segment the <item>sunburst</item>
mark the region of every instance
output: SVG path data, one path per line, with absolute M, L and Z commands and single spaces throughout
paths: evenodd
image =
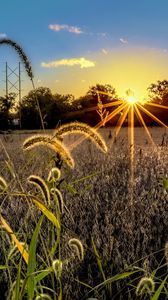
M 100 121 L 95 127 L 97 130 L 103 126 L 119 114 L 119 118 L 115 127 L 112 140 L 110 146 L 111 148 L 120 131 L 125 120 L 128 119 L 128 135 L 130 158 L 130 185 L 129 183 L 130 191 L 130 204 L 133 205 L 134 185 L 134 171 L 135 149 L 135 136 L 134 132 L 135 124 L 135 115 L 140 123 L 144 128 L 148 138 L 154 148 L 157 149 L 149 130 L 141 113 L 142 112 L 152 119 L 160 125 L 168 129 L 168 126 L 153 114 L 150 112 L 150 108 L 151 107 L 155 107 L 168 110 L 168 106 L 163 105 L 139 100 L 130 89 L 126 91 L 126 96 L 119 100 L 113 100 L 110 102 L 102 105 L 102 109 L 113 107 L 113 111 Z M 81 112 L 85 112 L 92 111 L 99 109 L 99 105 L 93 107 L 84 109 L 86 110 L 81 110 Z M 83 141 L 83 138 L 79 139 L 70 146 L 71 150 Z M 96 91 L 99 97 L 101 94 L 109 96 L 114 96 L 109 93 L 104 92 L 100 91 Z M 147 110 L 146 106 L 149 107 Z M 78 110 L 77 114 L 80 112 Z

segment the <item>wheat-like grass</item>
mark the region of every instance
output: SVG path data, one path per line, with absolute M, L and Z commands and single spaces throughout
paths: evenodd
M 68 244 L 71 249 L 76 256 L 77 256 L 79 260 L 83 260 L 84 256 L 84 249 L 82 244 L 80 240 L 75 238 L 73 238 L 69 240 Z
M 57 279 L 59 279 L 61 277 L 63 265 L 62 261 L 58 259 L 57 259 L 53 261 L 52 266 L 53 269 L 55 273 Z
M 164 250 L 165 253 L 165 257 L 167 266 L 168 268 L 168 242 L 166 242 L 165 247 L 165 252 Z
M 50 200 L 50 193 L 47 185 L 43 179 L 41 177 L 33 175 L 30 175 L 28 178 L 28 182 L 35 185 L 38 189 L 40 189 L 41 192 L 46 203 L 50 206 L 51 201 Z
M 15 49 L 15 50 L 18 54 L 25 67 L 25 69 L 27 73 L 31 80 L 33 80 L 34 75 L 33 74 L 32 68 L 29 60 L 23 49 L 22 49 L 20 45 L 19 45 L 14 41 L 10 39 L 4 38 L 2 39 L 0 39 L 0 45 L 1 45 L 5 44 L 10 46 Z
M 155 288 L 155 284 L 154 280 L 150 277 L 143 277 L 139 282 L 136 288 L 136 292 L 137 296 L 141 296 L 145 294 L 152 294 L 154 292 Z
M 74 161 L 70 154 L 68 150 L 59 140 L 55 139 L 50 139 L 52 138 L 48 135 L 34 135 L 36 136 L 32 136 L 26 139 L 23 144 L 23 150 L 28 150 L 33 148 L 37 146 L 46 146 L 53 150 L 57 153 L 59 153 L 59 154 L 63 161 L 65 161 L 72 169 L 74 166 Z
M 4 191 L 7 190 L 8 186 L 8 185 L 5 179 L 4 178 L 0 176 L 0 189 Z
M 88 138 L 90 138 L 101 150 L 102 151 L 106 153 L 107 151 L 107 147 L 105 142 L 101 135 L 93 128 L 90 126 L 83 123 L 77 122 L 72 122 L 61 126 L 55 130 L 54 135 L 54 137 L 58 138 L 67 135 L 76 133 L 83 134 Z
M 51 188 L 50 192 L 51 192 L 52 195 L 57 197 L 59 208 L 60 213 L 63 213 L 64 209 L 64 203 L 62 195 L 60 191 L 56 188 Z
M 56 167 L 55 167 L 51 169 L 48 176 L 47 181 L 49 181 L 53 179 L 56 181 L 60 179 L 61 175 L 61 171 Z
M 35 300 L 43 300 L 41 299 L 46 300 L 52 300 L 52 298 L 47 294 L 43 293 L 41 294 L 37 296 L 36 296 Z

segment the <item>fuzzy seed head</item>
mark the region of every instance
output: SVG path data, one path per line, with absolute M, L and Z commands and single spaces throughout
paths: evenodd
M 72 134 L 76 133 L 83 134 L 87 137 L 85 138 L 90 138 L 101 150 L 102 151 L 106 153 L 107 151 L 107 147 L 105 142 L 101 135 L 93 128 L 90 126 L 83 123 L 77 122 L 72 122 L 61 126 L 55 130 L 54 137 L 59 138 L 57 137 L 62 137 L 68 134 Z
M 155 283 L 151 277 L 143 277 L 138 284 L 136 288 L 136 292 L 137 296 L 140 296 L 146 294 L 152 294 L 154 292 L 155 288 Z
M 84 256 L 84 249 L 82 244 L 80 240 L 75 238 L 73 238 L 69 240 L 68 244 L 71 249 L 76 256 L 77 256 L 79 260 L 83 260 Z
M 42 293 L 44 294 L 41 294 L 37 296 L 36 296 L 35 300 L 40 300 L 44 299 L 47 300 L 52 300 L 52 299 L 48 294 Z
M 63 265 L 61 260 L 57 259 L 53 261 L 52 266 L 55 273 L 56 274 L 56 278 L 59 279 L 61 277 Z
M 49 181 L 53 179 L 56 181 L 60 179 L 61 175 L 61 173 L 59 169 L 55 167 L 54 168 L 53 167 L 49 173 L 47 181 L 48 180 Z
M 64 203 L 62 195 L 60 191 L 56 188 L 51 188 L 50 193 L 55 197 L 56 197 L 58 201 L 57 200 L 58 204 L 60 213 L 63 213 L 64 209 Z
M 8 186 L 7 183 L 4 178 L 0 176 L 0 189 L 4 191 L 7 190 Z
M 1 39 L 0 40 L 0 45 L 6 44 L 6 45 L 10 46 L 15 49 L 24 65 L 26 71 L 30 79 L 33 80 L 34 75 L 33 74 L 31 65 L 28 59 L 28 58 L 23 50 L 15 41 L 5 38 Z
M 167 266 L 168 268 L 168 242 L 166 242 L 165 247 L 165 257 Z
M 57 139 L 50 139 L 52 138 L 48 135 L 35 135 L 25 140 L 23 144 L 23 150 L 28 150 L 33 148 L 37 146 L 46 146 L 54 151 L 59 154 L 63 161 L 65 161 L 72 169 L 74 166 L 74 161 L 71 156 L 67 148 Z
M 28 178 L 28 182 L 36 186 L 41 192 L 45 201 L 49 206 L 50 204 L 50 193 L 47 185 L 43 179 L 41 177 L 33 175 L 30 175 Z

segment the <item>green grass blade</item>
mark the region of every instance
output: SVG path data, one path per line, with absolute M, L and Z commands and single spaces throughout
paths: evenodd
M 92 289 L 92 291 L 98 289 L 102 288 L 104 286 L 113 282 L 121 280 L 126 278 L 130 276 L 135 273 L 140 272 L 137 270 L 135 271 L 131 271 L 125 272 L 121 274 L 118 274 L 110 278 L 109 278 L 100 284 L 96 286 Z
M 47 276 L 54 270 L 51 269 L 48 269 L 40 271 L 40 273 L 39 274 L 35 276 L 35 280 L 36 284 L 46 277 Z
M 168 277 L 168 275 L 167 275 L 160 285 L 158 289 L 157 289 L 155 293 L 151 299 L 152 300 L 158 300 L 162 290 L 165 284 Z
M 3 226 L 9 234 L 16 245 L 21 254 L 24 259 L 26 263 L 27 265 L 28 263 L 28 257 L 29 257 L 27 252 L 19 241 L 16 237 L 11 228 L 6 221 L 1 215 L 0 218 L 0 224 L 4 225 Z
M 31 275 L 34 273 L 36 266 L 36 252 L 37 242 L 38 236 L 43 219 L 43 216 L 41 216 L 34 231 L 31 241 L 30 245 L 29 256 L 27 271 L 27 275 L 28 279 L 27 280 L 28 298 L 29 300 L 33 300 L 34 296 L 35 288 L 36 288 L 36 284 L 35 280 L 34 275 Z
M 6 265 L 0 265 L 0 270 L 4 270 L 8 268 Z
M 92 245 L 94 252 L 97 262 L 99 270 L 102 276 L 104 281 L 106 281 L 106 279 L 103 269 L 100 257 L 95 244 L 93 238 L 92 241 Z
M 60 229 L 60 224 L 56 217 L 54 215 L 41 200 L 40 201 L 37 197 L 31 196 L 31 198 L 36 206 L 40 209 L 43 213 L 53 224 L 57 229 Z
M 15 288 L 15 298 L 13 299 L 18 300 L 22 299 L 20 297 L 20 286 L 21 272 L 21 268 L 22 260 L 21 258 L 19 265 L 17 276 Z

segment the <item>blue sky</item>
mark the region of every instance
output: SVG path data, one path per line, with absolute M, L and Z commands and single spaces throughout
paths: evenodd
M 125 88 L 132 84 L 141 96 L 144 92 L 145 88 L 152 81 L 165 78 L 168 70 L 168 0 L 143 0 L 139 1 L 133 0 L 106 0 L 102 1 L 91 0 L 79 1 L 35 0 L 24 1 L 18 0 L 1 0 L 0 31 L 0 37 L 6 36 L 18 42 L 24 49 L 30 59 L 34 70 L 37 85 L 49 86 L 54 92 L 67 93 L 72 93 L 77 96 L 86 92 L 89 86 L 97 82 L 106 83 L 112 83 L 119 93 L 123 93 Z M 18 60 L 17 56 L 11 50 L 1 47 L 0 52 L 0 79 L 3 75 L 3 64 L 6 60 L 13 66 Z M 26 79 L 24 79 L 23 85 L 25 93 L 29 87 Z

